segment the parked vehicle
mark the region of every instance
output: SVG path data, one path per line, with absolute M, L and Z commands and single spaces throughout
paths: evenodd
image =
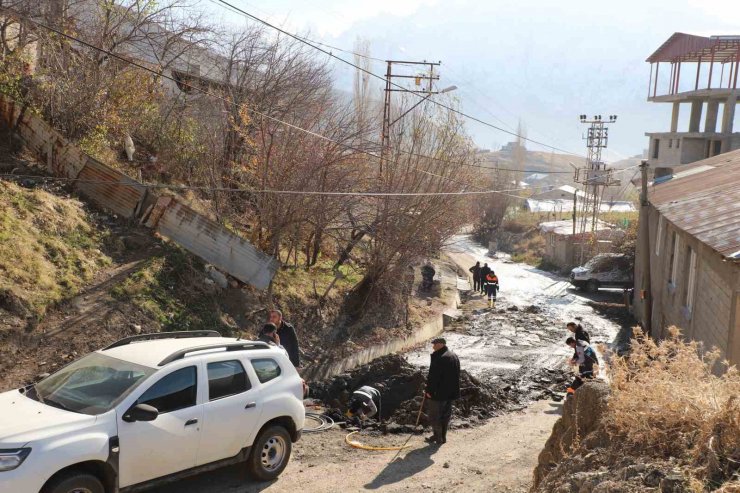
M 262 481 L 276 479 L 288 464 L 293 443 L 299 440 L 304 425 L 303 382 L 283 350 L 263 343 L 222 337 L 215 331 L 196 331 L 153 334 L 130 337 L 81 358 L 34 385 L 0 394 L 0 491 L 23 493 L 112 493 L 134 491 L 224 465 L 243 462 L 252 477 Z
M 622 254 L 605 253 L 597 255 L 584 265 L 572 269 L 570 279 L 571 284 L 579 288 L 585 289 L 589 292 L 597 292 L 601 287 L 624 288 L 628 288 L 633 286 L 633 266 L 628 257 Z

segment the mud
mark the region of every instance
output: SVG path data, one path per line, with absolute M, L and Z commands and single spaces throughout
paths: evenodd
M 337 420 L 344 420 L 341 413 L 346 410 L 352 391 L 364 385 L 370 385 L 381 391 L 380 417 L 384 423 L 383 430 L 390 432 L 410 432 L 417 421 L 427 372 L 408 362 L 402 355 L 391 355 L 376 360 L 369 364 L 326 381 L 313 383 L 310 396 L 321 401 L 329 408 L 327 412 Z M 523 408 L 526 403 L 534 399 L 557 397 L 568 377 L 566 373 L 553 369 L 543 369 L 533 378 L 526 372 L 516 372 L 494 382 L 482 381 L 463 368 L 461 372 L 461 397 L 454 402 L 451 428 L 465 428 L 482 423 L 492 417 L 514 410 Z M 427 415 L 422 411 L 421 424 L 427 426 Z M 379 425 L 375 419 L 371 427 Z

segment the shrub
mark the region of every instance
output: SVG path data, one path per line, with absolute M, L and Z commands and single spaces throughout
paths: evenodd
M 696 477 L 715 486 L 729 480 L 740 471 L 740 374 L 737 369 L 720 360 L 719 350 L 705 351 L 699 342 L 684 342 L 676 328 L 671 328 L 669 338 L 659 343 L 645 337 L 638 330 L 629 357 L 616 359 L 611 366 L 612 395 L 606 422 L 613 444 L 619 444 L 633 456 L 635 452 L 654 457 L 677 457 L 696 467 Z

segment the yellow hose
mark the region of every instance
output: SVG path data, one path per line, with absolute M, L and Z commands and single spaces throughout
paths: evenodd
M 346 435 L 345 440 L 347 444 L 355 448 L 366 450 L 379 451 L 392 451 L 401 450 L 405 448 L 409 448 L 411 446 L 409 445 L 390 447 L 377 447 L 366 445 L 356 441 L 350 440 L 350 437 L 359 431 L 353 431 Z

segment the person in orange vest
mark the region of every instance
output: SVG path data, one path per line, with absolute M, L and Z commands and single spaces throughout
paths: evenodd
M 486 276 L 484 280 L 485 284 L 485 291 L 488 298 L 491 306 L 495 303 L 497 295 L 497 291 L 499 290 L 499 281 L 497 276 L 492 269 Z

